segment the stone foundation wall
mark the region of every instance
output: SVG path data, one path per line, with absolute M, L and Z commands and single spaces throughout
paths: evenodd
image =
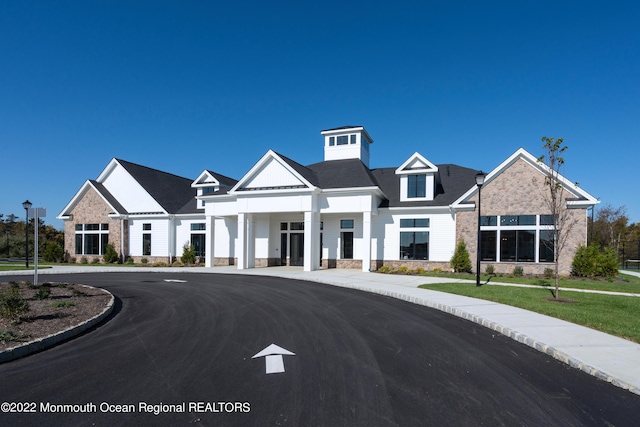
M 410 270 L 414 270 L 421 268 L 427 271 L 433 271 L 437 269 L 444 271 L 451 271 L 450 262 L 425 261 L 415 260 L 417 261 L 397 260 L 385 260 L 381 263 L 377 261 L 372 262 L 372 271 L 377 270 L 384 265 L 390 268 L 397 269 L 401 267 L 406 267 Z
M 214 257 L 213 262 L 213 266 L 226 266 L 237 265 L 237 258 L 229 257 Z

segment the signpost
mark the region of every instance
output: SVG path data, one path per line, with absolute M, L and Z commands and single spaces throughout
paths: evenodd
M 38 281 L 38 248 L 39 222 L 39 218 L 43 218 L 46 217 L 46 208 L 43 207 L 39 208 L 28 208 L 29 213 L 33 216 L 34 220 L 34 281 L 33 285 L 37 287 Z

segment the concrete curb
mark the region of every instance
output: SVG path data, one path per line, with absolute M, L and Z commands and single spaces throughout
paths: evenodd
M 76 336 L 89 329 L 102 321 L 113 311 L 115 298 L 111 293 L 101 288 L 96 288 L 85 285 L 80 285 L 88 288 L 99 289 L 109 295 L 110 299 L 102 312 L 91 318 L 79 324 L 66 329 L 58 333 L 53 334 L 19 345 L 10 348 L 0 352 L 0 363 L 11 361 L 51 347 L 61 342 Z
M 616 377 L 612 376 L 581 361 L 549 345 L 534 339 L 524 334 L 510 328 L 506 327 L 477 315 L 468 313 L 463 310 L 440 303 L 436 303 L 428 300 L 400 293 L 379 289 L 333 282 L 321 282 L 330 285 L 377 294 L 393 298 L 439 310 L 463 319 L 468 320 L 499 333 L 548 355 L 559 361 L 584 372 L 599 379 L 610 383 L 615 386 L 629 391 L 640 396 L 640 388 L 626 382 Z M 308 281 L 318 282 L 309 277 Z

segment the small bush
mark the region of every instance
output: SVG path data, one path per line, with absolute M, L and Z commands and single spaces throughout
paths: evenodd
M 49 298 L 51 294 L 51 290 L 49 286 L 48 286 L 43 285 L 38 288 L 34 297 L 37 300 L 44 300 Z
M 434 268 L 433 271 L 435 273 L 442 273 L 442 269 L 440 268 Z
M 16 334 L 15 332 L 7 330 L 0 330 L 0 342 L 18 342 L 25 341 L 28 336 L 23 334 Z
M 555 276 L 554 271 L 554 269 L 548 267 L 544 269 L 544 273 L 543 274 L 544 278 L 549 279 Z
M 91 264 L 99 264 L 100 262 L 100 258 L 96 257 L 92 259 Z
M 399 273 L 404 274 L 409 274 L 410 271 L 408 267 L 406 266 L 401 266 L 399 269 Z
M 70 257 L 69 262 L 73 264 L 77 263 L 77 258 L 75 257 Z
M 486 266 L 485 269 L 486 274 L 491 275 L 495 274 L 494 273 L 494 266 L 490 264 Z
M 169 265 L 166 262 L 160 261 L 152 264 L 153 267 L 166 267 Z
M 0 317 L 6 318 L 14 321 L 18 321 L 21 315 L 29 311 L 29 306 L 27 301 L 23 300 L 18 283 L 12 282 L 9 288 L 6 292 L 0 290 Z
M 471 272 L 471 263 L 467 249 L 464 241 L 460 241 L 457 245 L 454 255 L 451 259 L 450 264 L 454 272 Z
M 149 262 L 147 258 L 142 258 L 141 261 L 141 263 L 145 265 L 149 263 L 147 262 Z
M 60 301 L 56 302 L 50 303 L 51 307 L 60 308 L 65 308 L 75 306 L 75 303 L 71 301 Z
M 88 260 L 87 257 L 83 256 L 82 258 L 81 256 L 80 263 L 83 264 L 88 264 Z
M 390 269 L 391 268 L 383 264 L 377 271 L 384 274 L 389 273 Z
M 56 242 L 51 241 L 46 243 L 45 248 L 42 255 L 45 262 L 62 262 L 64 258 L 64 249 L 60 244 Z
M 414 269 L 414 274 L 420 275 L 425 273 L 425 269 L 421 267 Z
M 514 277 L 522 277 L 523 275 L 523 267 L 519 266 L 515 266 L 512 273 Z
M 597 245 L 593 244 L 588 246 L 580 246 L 577 250 L 572 265 L 573 273 L 578 276 L 585 277 L 593 277 L 597 276 L 611 278 L 618 274 L 618 262 L 617 255 L 614 249 L 610 247 L 605 248 L 601 250 Z
M 133 265 L 134 263 L 134 261 L 132 257 L 127 257 L 125 261 L 126 264 L 129 265 Z
M 183 249 L 183 253 L 181 257 L 181 260 L 183 264 L 188 265 L 195 264 L 196 260 L 196 255 L 194 247 L 187 242 L 187 243 L 184 244 Z
M 104 262 L 107 264 L 115 263 L 119 261 L 119 256 L 117 252 L 112 244 L 108 244 L 105 251 L 103 258 Z

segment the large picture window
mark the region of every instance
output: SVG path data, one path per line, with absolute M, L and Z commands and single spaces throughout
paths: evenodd
M 400 219 L 400 253 L 399 255 L 401 260 L 429 260 L 429 233 L 428 228 L 431 221 L 427 218 L 410 218 L 408 219 Z
M 109 227 L 107 223 L 100 224 L 98 223 L 93 223 L 89 224 L 75 224 L 75 255 L 104 255 L 109 241 Z
M 553 262 L 553 231 L 549 215 L 509 215 L 507 216 L 483 216 L 480 221 L 481 229 L 481 236 L 480 255 L 482 261 L 509 262 Z

